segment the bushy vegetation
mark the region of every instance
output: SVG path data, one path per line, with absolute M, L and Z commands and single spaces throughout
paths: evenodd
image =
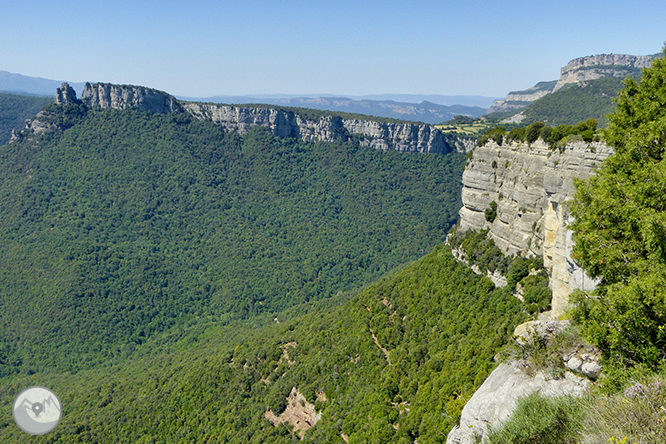
M 482 272 L 499 273 L 507 278 L 506 289 L 510 295 L 519 288 L 523 298 L 523 309 L 532 316 L 550 309 L 552 293 L 549 287 L 549 278 L 543 266 L 543 260 L 539 257 L 526 258 L 519 256 L 507 256 L 496 246 L 492 238 L 488 234 L 490 229 L 485 229 L 478 232 L 472 231 L 463 232 L 454 226 L 447 239 L 452 248 L 458 249 L 464 253 L 465 260 L 472 266 L 476 266 Z M 498 208 L 495 203 L 494 212 Z
M 453 258 L 446 246 L 439 245 L 430 254 L 361 291 L 346 302 L 332 306 L 315 304 L 308 315 L 289 310 L 278 315 L 279 321 L 260 328 L 246 320 L 227 327 L 192 328 L 180 342 L 158 345 L 151 340 L 142 346 L 143 354 L 119 365 L 72 373 L 53 373 L 5 378 L 0 386 L 0 404 L 6 412 L 18 388 L 37 383 L 47 385 L 58 393 L 68 411 L 58 428 L 45 437 L 30 437 L 11 425 L 9 417 L 0 429 L 1 442 L 82 442 L 177 442 L 281 443 L 294 441 L 287 426 L 275 427 L 263 417 L 270 407 L 279 413 L 291 388 L 296 386 L 321 413 L 322 419 L 306 433 L 304 442 L 340 442 L 342 433 L 352 442 L 401 443 L 426 442 L 443 443 L 450 428 L 456 423 L 465 401 L 493 368 L 493 356 L 509 340 L 515 326 L 526 318 L 519 300 L 494 286 L 487 278 L 477 275 Z M 324 393 L 327 400 L 318 399 L 317 393 Z
M 588 142 L 600 139 L 596 131 L 598 123 L 596 119 L 591 118 L 585 121 L 572 125 L 563 124 L 553 128 L 547 125 L 543 122 L 536 122 L 524 127 L 515 127 L 507 132 L 505 126 L 499 126 L 491 129 L 478 139 L 477 146 L 483 146 L 491 139 L 500 146 L 506 141 L 513 141 L 531 144 L 540 139 L 549 144 L 551 148 L 560 147 L 570 141 L 577 140 Z
M 614 110 L 615 106 L 614 99 L 622 88 L 622 79 L 614 77 L 608 77 L 600 79 L 592 80 L 581 83 L 566 85 L 558 91 L 547 95 L 530 104 L 521 112 L 525 117 L 524 123 L 530 124 L 539 121 L 547 122 L 550 126 L 567 125 L 573 125 L 583 120 L 593 118 L 599 121 L 605 127 L 607 123 L 606 116 Z
M 520 400 L 515 411 L 510 420 L 497 429 L 491 431 L 488 438 L 488 444 L 529 444 L 533 443 L 546 444 L 572 444 L 580 442 L 580 429 L 583 413 L 583 403 L 571 397 L 547 398 L 537 394 L 533 394 Z
M 352 143 L 318 144 L 278 138 L 259 128 L 241 137 L 214 124 L 191 119 L 182 114 L 154 115 L 133 111 L 88 111 L 78 105 L 66 106 L 49 104 L 45 119 L 63 130 L 44 132 L 4 146 L 0 158 L 0 299 L 2 303 L 0 373 L 29 372 L 56 368 L 73 370 L 127 357 L 150 337 L 202 322 L 225 323 L 266 313 L 276 313 L 298 304 L 329 297 L 373 281 L 396 266 L 421 256 L 442 240 L 457 216 L 463 155 L 385 153 Z
M 666 60 L 657 58 L 650 69 L 645 69 L 639 83 L 631 79 L 626 80 L 624 88 L 620 94 L 615 112 L 609 118 L 609 126 L 604 138 L 615 150 L 615 154 L 607 159 L 596 175 L 584 182 L 578 182 L 575 200 L 571 208 L 575 221 L 573 225 L 575 244 L 572 255 L 592 276 L 604 278 L 593 294 L 580 293 L 575 297 L 576 307 L 572 315 L 581 325 L 582 331 L 611 359 L 624 365 L 644 364 L 656 368 L 663 365 L 666 354 L 666 197 L 666 182 L 664 182 L 666 114 Z

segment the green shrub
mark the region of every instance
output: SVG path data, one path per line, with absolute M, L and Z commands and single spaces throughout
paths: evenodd
M 525 141 L 530 144 L 536 141 L 540 137 L 541 132 L 545 125 L 543 122 L 536 122 L 526 127 L 525 132 Z
M 486 209 L 484 213 L 486 221 L 490 222 L 488 223 L 493 223 L 497 215 L 497 203 L 493 200 L 489 205 L 490 205 L 490 207 Z

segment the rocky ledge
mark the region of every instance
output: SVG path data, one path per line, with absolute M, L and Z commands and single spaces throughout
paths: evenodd
M 154 113 L 186 112 L 198 119 L 209 120 L 222 126 L 229 131 L 236 131 L 243 134 L 256 127 L 265 127 L 272 133 L 281 137 L 292 137 L 307 141 L 346 141 L 357 135 L 362 145 L 385 151 L 391 150 L 411 152 L 448 153 L 454 149 L 445 140 L 443 134 L 432 125 L 401 122 L 389 122 L 371 119 L 347 119 L 334 115 L 324 116 L 314 120 L 307 119 L 292 111 L 278 108 L 207 104 L 192 102 L 188 103 L 180 102 L 172 96 L 162 91 L 131 85 L 94 84 L 86 83 L 80 102 L 92 109 L 133 109 Z M 78 102 L 75 91 L 65 82 L 56 92 L 56 102 L 63 104 Z
M 453 149 L 445 140 L 441 132 L 432 125 L 378 121 L 374 120 L 347 119 L 334 115 L 324 116 L 316 120 L 309 120 L 292 111 L 276 108 L 193 103 L 186 103 L 183 108 L 192 115 L 203 120 L 210 120 L 223 126 L 230 131 L 237 131 L 242 134 L 257 126 L 267 127 L 271 133 L 283 137 L 292 137 L 307 141 L 324 141 L 328 142 L 349 140 L 355 135 L 360 136 L 360 144 L 385 151 L 390 150 L 414 152 L 448 153 Z
M 534 368 L 530 361 L 530 357 L 510 360 L 502 363 L 494 370 L 469 400 L 463 409 L 459 425 L 451 430 L 446 440 L 446 444 L 474 444 L 486 441 L 489 429 L 500 425 L 509 419 L 515 410 L 520 399 L 535 393 L 545 397 L 553 397 L 566 396 L 581 397 L 588 391 L 592 380 L 599 376 L 602 368 L 599 363 L 600 355 L 599 351 L 589 344 L 573 342 L 556 350 L 558 358 L 562 360 L 561 365 L 554 368 Z M 533 342 L 550 343 L 570 328 L 569 321 L 533 321 L 518 326 L 514 333 L 521 348 Z

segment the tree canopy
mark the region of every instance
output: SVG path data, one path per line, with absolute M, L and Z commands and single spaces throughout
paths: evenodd
M 615 111 L 609 117 L 609 126 L 604 139 L 616 150 L 594 177 L 584 182 L 577 182 L 577 193 L 571 209 L 575 221 L 572 227 L 576 244 L 573 251 L 575 259 L 593 276 L 602 278 L 601 284 L 592 295 L 579 295 L 573 298 L 577 305 L 572 314 L 581 324 L 585 333 L 610 357 L 628 364 L 645 363 L 656 367 L 666 356 L 666 161 L 664 154 L 666 143 L 666 59 L 654 60 L 651 68 L 646 68 L 639 82 L 630 78 L 625 80 L 624 88 L 619 94 Z

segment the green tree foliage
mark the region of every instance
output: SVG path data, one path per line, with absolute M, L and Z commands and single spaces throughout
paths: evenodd
M 341 442 L 343 432 L 351 442 L 402 443 L 424 442 L 445 443 L 447 433 L 456 422 L 463 402 L 493 369 L 493 356 L 510 338 L 515 326 L 526 318 L 517 299 L 455 260 L 445 245 L 438 246 L 428 255 L 370 286 L 333 308 L 322 301 L 309 314 L 297 314 L 293 311 L 278 315 L 280 322 L 258 328 L 246 320 L 227 327 L 214 326 L 194 334 L 195 340 L 161 346 L 149 341 L 152 350 L 127 363 L 69 374 L 64 372 L 0 379 L 0 406 L 8 410 L 19 387 L 34 385 L 37 380 L 57 391 L 68 411 L 58 428 L 45 437 L 29 437 L 12 424 L 0 428 L 1 442 L 36 442 L 40 439 L 55 443 L 92 442 L 174 442 L 285 443 L 299 440 L 285 426 L 275 427 L 263 417 L 269 408 L 280 412 L 292 387 L 297 387 L 321 414 L 321 420 L 305 434 L 305 442 Z M 327 400 L 317 400 L 317 393 L 325 393 Z
M 664 154 L 666 143 L 666 59 L 654 60 L 652 67 L 644 70 L 640 83 L 628 78 L 618 98 L 616 110 L 609 118 L 609 127 L 605 134 L 606 141 L 615 148 L 615 153 L 589 181 L 577 183 L 577 193 L 571 210 L 576 219 L 572 227 L 575 232 L 575 246 L 573 252 L 577 261 L 593 276 L 603 278 L 601 284 L 593 295 L 579 294 L 574 316 L 582 324 L 583 330 L 605 353 L 618 360 L 633 364 L 642 362 L 652 365 L 660 364 L 666 356 L 666 161 Z
M 529 144 L 534 143 L 539 137 L 544 127 L 545 126 L 543 122 L 536 122 L 529 125 L 525 128 L 525 141 Z
M 477 144 L 478 146 L 482 146 L 490 140 L 492 140 L 496 143 L 501 146 L 503 142 L 506 131 L 505 127 L 501 126 L 496 127 L 492 128 L 487 131 L 478 139 Z
M 606 121 L 606 116 L 612 112 L 615 106 L 613 100 L 622 88 L 622 79 L 614 77 L 609 77 L 601 79 L 592 80 L 579 84 L 569 84 L 554 93 L 545 96 L 531 104 L 522 111 L 526 123 L 541 121 L 547 122 L 551 126 L 564 125 L 573 125 L 582 120 L 593 118 L 598 119 L 605 127 Z
M 484 215 L 487 222 L 492 223 L 493 223 L 496 218 L 497 214 L 497 202 L 494 201 L 490 202 L 489 207 L 484 211 Z
M 536 122 L 531 124 L 526 127 L 518 127 L 511 129 L 507 134 L 503 126 L 490 130 L 478 140 L 478 145 L 481 146 L 491 139 L 501 145 L 504 138 L 509 141 L 532 143 L 539 139 L 549 144 L 552 149 L 558 146 L 562 147 L 566 143 L 571 140 L 582 140 L 586 142 L 591 142 L 596 139 L 598 140 L 596 131 L 598 123 L 597 119 L 591 118 L 573 125 L 569 125 L 563 124 L 553 128 L 544 124 L 543 122 Z
M 88 111 L 78 105 L 48 105 L 45 119 L 63 129 L 36 134 L 6 145 L 0 155 L 0 302 L 3 308 L 0 326 L 5 365 L 0 373 L 55 368 L 75 369 L 125 357 L 152 336 L 204 322 L 225 322 L 281 311 L 298 304 L 329 297 L 372 281 L 398 265 L 421 256 L 444 238 L 457 215 L 463 154 L 442 155 L 377 151 L 354 143 L 309 143 L 276 137 L 259 128 L 242 137 L 210 122 L 199 121 L 180 114 L 154 115 L 133 111 Z

